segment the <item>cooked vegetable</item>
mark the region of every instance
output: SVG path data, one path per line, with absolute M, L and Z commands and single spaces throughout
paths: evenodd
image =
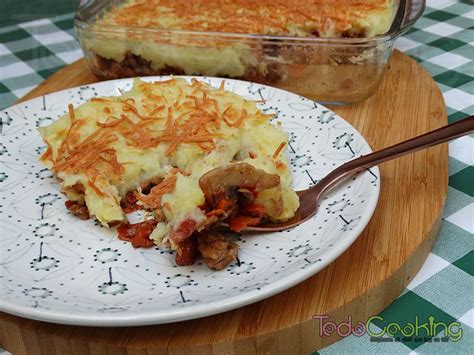
M 235 163 L 229 165 L 213 169 L 205 174 L 200 178 L 199 183 L 207 202 L 213 205 L 224 195 L 228 197 L 235 195 L 238 189 L 244 189 L 256 192 L 276 187 L 280 185 L 280 177 L 276 174 L 269 174 L 262 170 L 258 169 L 247 163 Z

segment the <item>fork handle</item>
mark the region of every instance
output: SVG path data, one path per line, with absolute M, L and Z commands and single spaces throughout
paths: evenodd
M 322 179 L 312 188 L 313 193 L 317 192 L 318 198 L 329 189 L 341 182 L 351 175 L 379 164 L 413 152 L 431 147 L 448 141 L 467 134 L 474 131 L 474 115 L 469 117 L 413 138 L 363 156 L 350 161 L 338 167 Z

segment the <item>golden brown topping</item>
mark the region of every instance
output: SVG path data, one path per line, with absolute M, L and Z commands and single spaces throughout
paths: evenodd
M 172 79 L 157 83 L 168 86 L 163 90 L 168 90 L 174 94 L 168 95 L 157 94 L 156 83 L 139 83 L 140 96 L 124 98 L 94 98 L 90 101 L 102 105 L 99 112 L 104 114 L 94 121 L 92 128 L 89 123 L 90 117 L 83 117 L 85 111 L 76 111 L 72 104 L 68 105 L 69 126 L 56 133 L 61 140 L 59 146 L 51 147 L 49 143 L 47 149 L 41 159 L 50 161 L 56 173 L 65 172 L 72 174 L 81 174 L 87 176 L 90 181 L 89 187 L 99 194 L 111 194 L 107 191 L 101 191 L 101 185 L 96 182 L 97 176 L 114 176 L 120 179 L 125 170 L 117 156 L 117 150 L 122 144 L 141 149 L 146 149 L 165 144 L 165 156 L 172 156 L 181 144 L 192 144 L 206 152 L 216 149 L 216 140 L 224 136 L 223 126 L 237 128 L 243 125 L 246 120 L 253 119 L 258 120 L 263 119 L 268 120 L 271 116 L 263 114 L 255 108 L 251 112 L 251 106 L 246 105 L 244 101 L 230 101 L 226 104 L 221 101 L 219 97 L 222 93 L 195 79 L 191 80 L 191 88 L 182 81 Z
M 92 134 L 82 142 L 75 146 L 69 147 L 66 143 L 60 147 L 67 147 L 67 150 L 60 151 L 57 157 L 53 163 L 53 168 L 56 173 L 63 171 L 67 171 L 71 174 L 80 173 L 84 173 L 93 179 L 100 175 L 98 162 L 105 162 L 105 169 L 109 168 L 112 174 L 121 174 L 122 168 L 115 158 L 115 150 L 108 145 L 117 140 L 115 135 L 106 133 L 102 130 L 98 130 Z M 97 194 L 102 194 L 94 182 L 91 182 L 91 186 Z
M 116 126 L 117 125 L 121 122 L 121 118 L 119 118 L 115 116 L 109 116 L 105 122 L 96 122 L 96 125 L 103 128 L 112 127 Z
M 106 196 L 106 194 L 96 186 L 95 182 L 96 178 L 94 175 L 91 180 L 88 181 L 88 186 L 93 189 L 98 196 Z
M 281 142 L 277 149 L 275 151 L 272 156 L 273 159 L 277 158 L 280 154 L 282 150 L 283 150 L 287 143 L 285 142 Z
M 51 145 L 47 142 L 45 142 L 47 146 L 47 148 L 45 152 L 41 155 L 40 160 L 45 161 L 45 160 L 49 160 L 53 161 L 52 153 L 52 149 Z
M 173 191 L 175 187 L 177 178 L 175 174 L 173 174 L 154 187 L 150 190 L 149 194 L 145 195 L 141 193 L 135 192 L 136 198 L 140 201 L 147 207 L 154 209 L 159 208 L 160 206 L 162 196 Z
M 275 163 L 276 168 L 279 169 L 286 169 L 286 164 L 284 164 L 281 160 L 277 160 Z
M 295 35 L 293 31 L 296 23 L 303 32 L 296 35 L 310 35 L 316 32 L 318 36 L 332 30 L 340 34 L 356 26 L 357 21 L 377 12 L 391 11 L 393 1 L 387 0 L 286 0 L 170 0 L 135 0 L 124 6 L 116 8 L 103 22 L 127 26 L 134 26 L 177 29 L 201 31 L 247 33 L 254 34 Z

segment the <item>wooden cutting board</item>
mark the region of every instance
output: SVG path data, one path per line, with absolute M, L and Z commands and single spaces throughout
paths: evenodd
M 319 335 L 319 321 L 313 315 L 328 315 L 332 321 L 345 321 L 350 314 L 354 325 L 359 320 L 363 321 L 387 307 L 401 292 L 419 270 L 433 246 L 438 232 L 447 190 L 448 172 L 448 153 L 446 143 L 381 165 L 381 191 L 379 203 L 371 222 L 355 243 L 331 265 L 308 280 L 284 292 L 263 301 L 229 312 L 196 320 L 157 326 L 114 328 L 98 328 L 58 325 L 25 319 L 0 312 L 0 345 L 15 354 L 148 354 L 308 354 L 338 340 L 338 336 L 324 337 Z M 446 110 L 441 93 L 432 79 L 416 62 L 395 50 L 388 70 L 378 92 L 371 98 L 357 105 L 331 108 L 362 132 L 374 150 L 376 150 L 447 124 Z M 83 59 L 60 70 L 21 100 L 24 100 L 55 91 L 98 81 Z

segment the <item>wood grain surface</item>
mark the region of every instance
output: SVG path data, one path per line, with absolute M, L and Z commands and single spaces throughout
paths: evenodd
M 196 320 L 157 326 L 114 328 L 96 328 L 58 325 L 24 319 L 4 313 L 0 314 L 0 345 L 15 354 L 194 354 L 308 354 L 338 340 L 336 336 L 322 338 L 319 334 L 319 322 L 313 315 L 329 315 L 333 321 L 343 321 L 351 314 L 354 323 L 358 320 L 363 321 L 387 307 L 401 292 L 421 267 L 436 239 L 447 190 L 447 145 L 444 144 L 381 165 L 381 191 L 379 203 L 371 222 L 353 245 L 331 265 L 301 284 L 266 300 L 229 312 Z M 373 149 L 379 149 L 447 124 L 445 107 L 441 93 L 432 79 L 417 63 L 396 50 L 381 86 L 373 97 L 357 105 L 331 108 L 362 132 Z M 24 100 L 55 91 L 98 81 L 88 68 L 83 59 L 56 73 L 26 96 Z

